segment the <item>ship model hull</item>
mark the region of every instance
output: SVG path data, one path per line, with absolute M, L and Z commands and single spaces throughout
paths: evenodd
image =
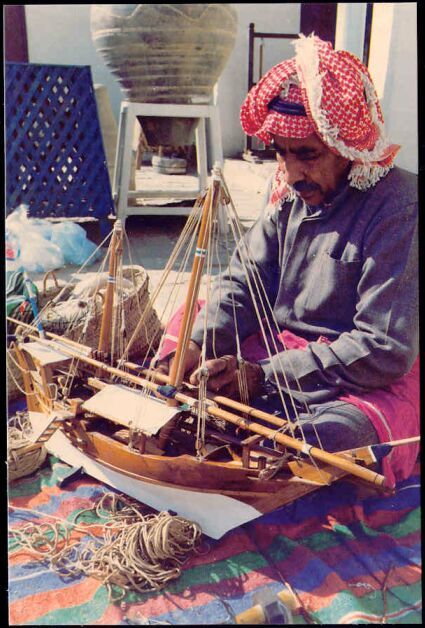
M 197 522 L 205 534 L 213 538 L 219 538 L 229 530 L 294 501 L 304 495 L 317 489 L 320 483 L 296 476 L 289 468 L 276 479 L 260 480 L 258 467 L 244 468 L 242 461 L 225 462 L 203 461 L 187 454 L 172 457 L 150 454 L 142 454 L 104 432 L 87 429 L 83 447 L 80 433 L 61 429 L 55 432 L 45 444 L 48 451 L 73 467 L 83 469 L 87 474 L 112 487 L 158 510 L 170 510 Z M 323 472 L 334 480 L 346 474 L 330 467 L 323 466 Z M 30 417 L 34 425 L 45 417 L 31 412 Z
M 98 345 L 96 349 L 55 334 L 9 319 L 22 327 L 14 348 L 16 359 L 22 371 L 34 442 L 42 442 L 50 452 L 72 466 L 158 510 L 170 510 L 197 522 L 205 534 L 217 539 L 233 528 L 294 501 L 302 496 L 347 476 L 374 488 L 385 489 L 385 478 L 370 467 L 376 462 L 367 447 L 360 451 L 330 453 L 289 435 L 292 429 L 290 417 L 283 419 L 236 400 L 209 393 L 200 386 L 195 390 L 185 383 L 185 363 L 203 269 L 212 232 L 220 223 L 218 209 L 231 198 L 219 171 L 215 171 L 207 193 L 198 199 L 195 209 L 198 213 L 196 249 L 182 323 L 173 360 L 167 376 L 152 368 L 152 355 L 146 362 L 149 368 L 129 362 L 123 357 L 111 359 L 111 327 L 120 318 L 114 309 L 122 249 L 122 226 L 116 221 L 109 248 L 109 269 Z M 147 311 L 141 315 L 138 327 L 142 329 Z M 183 248 L 177 243 L 176 252 Z

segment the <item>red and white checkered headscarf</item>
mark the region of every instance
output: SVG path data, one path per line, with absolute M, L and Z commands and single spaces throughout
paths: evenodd
M 278 64 L 268 71 L 250 91 L 241 107 L 240 118 L 243 129 L 249 135 L 255 135 L 267 144 L 271 143 L 273 135 L 295 138 L 304 138 L 314 133 L 334 152 L 353 162 L 349 177 L 351 186 L 364 190 L 372 186 L 390 170 L 400 146 L 390 144 L 385 136 L 382 112 L 372 80 L 367 69 L 358 58 L 346 51 L 335 51 L 329 42 L 325 42 L 314 35 L 307 37 L 300 35 L 299 39 L 294 41 L 296 56 Z M 295 115 L 274 110 L 270 104 L 277 96 L 291 112 L 291 103 L 304 106 L 305 115 Z

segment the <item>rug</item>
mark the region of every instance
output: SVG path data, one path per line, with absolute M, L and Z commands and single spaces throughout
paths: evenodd
M 49 570 L 48 565 L 22 552 L 17 544 L 11 542 L 9 556 L 9 621 L 11 625 L 111 625 L 148 624 L 195 625 L 234 624 L 236 615 L 254 605 L 256 596 L 264 591 L 277 593 L 289 585 L 298 597 L 300 608 L 293 613 L 293 624 L 360 624 L 367 623 L 422 624 L 421 588 L 420 469 L 418 463 L 411 477 L 398 485 L 396 493 L 390 496 L 374 495 L 362 499 L 359 487 L 344 480 L 306 496 L 291 504 L 231 531 L 219 540 L 203 539 L 200 554 L 193 554 L 184 565 L 181 576 L 160 592 L 139 594 L 127 592 L 123 602 L 109 603 L 106 588 L 100 581 L 82 576 L 64 579 Z M 32 476 L 14 482 L 9 489 L 9 504 L 41 512 L 41 517 L 21 511 L 9 511 L 9 525 L 11 529 L 28 521 L 48 521 L 48 514 L 70 519 L 78 510 L 88 507 L 110 489 L 85 475 L 60 488 L 58 482 L 69 473 L 70 467 L 51 456 L 44 467 Z

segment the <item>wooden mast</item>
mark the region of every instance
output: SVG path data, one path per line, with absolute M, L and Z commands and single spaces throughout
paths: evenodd
M 198 298 L 203 268 L 207 251 L 209 234 L 215 214 L 217 209 L 220 196 L 221 180 L 221 173 L 219 168 L 216 164 L 213 169 L 212 181 L 208 189 L 203 205 L 203 209 L 194 258 L 184 313 L 182 323 L 180 327 L 177 345 L 175 354 L 170 371 L 170 384 L 176 388 L 179 388 L 183 380 L 186 355 L 194 322 L 194 316 L 195 308 Z
M 122 252 L 122 225 L 121 220 L 117 219 L 115 223 L 113 232 L 109 248 L 109 262 L 108 279 L 103 308 L 103 312 L 98 347 L 98 351 L 102 354 L 107 354 L 110 352 L 111 332 L 114 292 L 118 262 Z

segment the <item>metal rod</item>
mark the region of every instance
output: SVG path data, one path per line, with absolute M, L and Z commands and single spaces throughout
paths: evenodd
M 258 32 L 254 32 L 253 35 L 254 38 L 262 38 L 279 39 L 277 38 L 286 39 L 296 39 L 299 37 L 299 33 L 294 34 L 282 33 L 272 33 Z

